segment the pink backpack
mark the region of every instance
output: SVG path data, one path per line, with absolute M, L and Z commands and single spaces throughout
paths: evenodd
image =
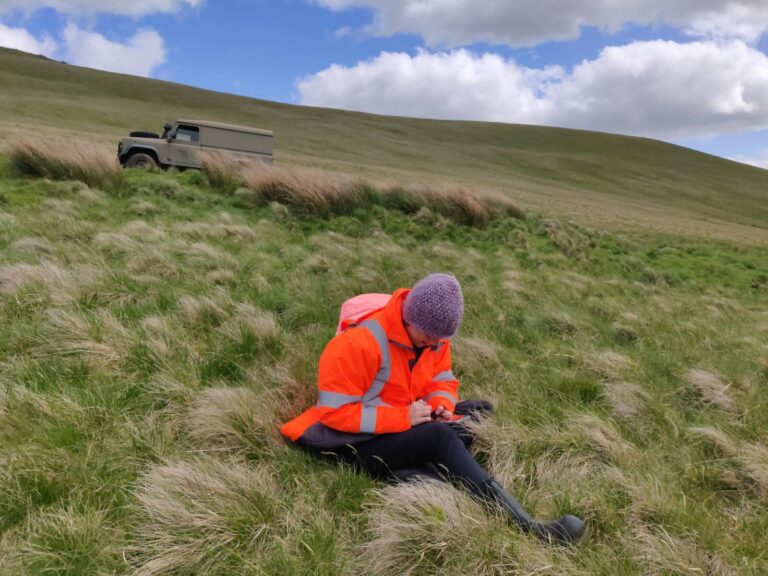
M 361 321 L 375 312 L 385 307 L 391 298 L 391 294 L 370 293 L 356 296 L 344 302 L 341 307 L 336 334 L 337 335 L 344 331 L 348 328 L 356 325 Z

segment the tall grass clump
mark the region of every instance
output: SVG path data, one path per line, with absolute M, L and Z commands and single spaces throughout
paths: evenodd
M 350 214 L 359 208 L 365 208 L 378 203 L 377 195 L 373 188 L 361 181 L 315 169 L 301 168 L 279 168 L 255 167 L 244 173 L 244 179 L 248 192 L 244 193 L 245 198 L 257 206 L 264 206 L 274 201 L 283 204 L 299 215 L 328 217 L 338 215 Z
M 278 497 L 278 489 L 269 469 L 203 458 L 190 462 L 170 462 L 150 470 L 141 480 L 137 495 L 142 519 L 135 529 L 136 540 L 127 550 L 135 574 L 144 576 L 173 574 L 226 575 L 253 571 L 262 555 L 272 550 L 277 544 L 277 533 L 282 530 L 285 513 Z
M 663 529 L 653 530 L 652 526 L 640 525 L 634 531 L 631 537 L 633 546 L 637 548 L 636 559 L 645 567 L 645 574 L 704 574 L 710 576 L 735 576 L 739 573 L 720 556 L 704 549 L 691 538 L 682 538 L 673 536 Z
M 77 142 L 49 141 L 41 142 L 19 141 L 11 145 L 8 153 L 13 169 L 20 175 L 57 180 L 72 180 L 85 182 L 89 186 L 109 191 L 116 191 L 120 188 L 123 176 L 121 167 L 115 155 L 100 147 L 92 146 Z
M 552 574 L 565 575 L 578 573 L 565 552 L 544 546 L 508 525 L 508 521 L 501 515 L 491 514 L 466 493 L 444 484 L 430 481 L 406 483 L 387 487 L 375 493 L 376 498 L 368 508 L 371 539 L 362 546 L 362 562 L 367 569 L 365 573 L 381 576 L 416 576 L 447 575 L 500 576 L 504 574 Z
M 30 516 L 21 528 L 25 541 L 25 546 L 9 546 L 5 554 L 0 540 L 0 572 L 5 576 L 19 576 L 33 574 L 95 574 L 114 573 L 121 564 L 116 543 L 121 535 L 110 521 L 108 512 L 89 510 L 82 512 L 70 507 L 49 510 Z
M 739 487 L 752 490 L 762 497 L 768 494 L 768 447 L 760 443 L 748 442 L 739 442 L 731 437 L 725 432 L 713 426 L 695 426 L 689 428 L 689 432 L 694 436 L 704 441 L 714 448 L 719 457 L 718 464 L 729 467 L 730 472 L 736 472 L 735 482 Z
M 414 215 L 425 209 L 459 224 L 482 228 L 498 217 L 524 218 L 522 210 L 510 200 L 499 194 L 478 195 L 462 187 L 442 185 L 424 186 L 378 186 L 364 180 L 317 169 L 301 168 L 275 168 L 256 163 L 250 163 L 227 155 L 207 153 L 200 154 L 204 170 L 212 186 L 230 194 L 237 190 L 243 200 L 255 206 L 265 206 L 275 202 L 287 206 L 297 215 L 328 217 L 353 214 L 358 210 L 366 210 L 376 205 Z
M 256 458 L 267 455 L 278 441 L 277 434 L 278 423 L 274 421 L 271 404 L 255 393 L 245 388 L 224 388 L 214 387 L 202 391 L 191 409 L 187 419 L 188 434 L 193 443 L 202 450 Z
M 204 151 L 197 154 L 201 164 L 203 173 L 207 176 L 209 184 L 213 187 L 229 195 L 245 184 L 243 176 L 244 172 L 249 169 L 255 167 L 253 163 L 223 152 Z
M 708 371 L 700 369 L 690 369 L 684 374 L 685 380 L 692 390 L 696 392 L 703 403 L 728 411 L 734 410 L 734 403 L 729 390 L 730 385 L 725 383 L 719 376 Z
M 495 219 L 504 217 L 523 218 L 525 213 L 510 200 L 500 195 L 477 195 L 460 186 L 437 185 L 416 187 L 398 185 L 381 189 L 381 203 L 386 207 L 408 213 L 416 213 L 425 208 L 450 220 L 460 224 L 482 228 Z

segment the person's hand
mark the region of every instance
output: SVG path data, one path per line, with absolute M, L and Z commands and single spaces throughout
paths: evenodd
M 448 421 L 451 417 L 453 412 L 441 405 L 435 409 L 434 414 L 434 419 L 437 421 Z
M 431 407 L 423 400 L 417 400 L 410 404 L 409 409 L 410 420 L 411 426 L 414 426 L 431 421 Z

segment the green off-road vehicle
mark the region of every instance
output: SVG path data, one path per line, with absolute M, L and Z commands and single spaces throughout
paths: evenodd
M 121 139 L 118 146 L 118 159 L 123 167 L 154 167 L 200 168 L 201 164 L 198 153 L 204 151 L 227 153 L 247 160 L 257 160 L 272 166 L 273 158 L 273 131 L 208 121 L 190 120 L 177 120 L 177 122 L 165 124 L 162 135 L 150 132 L 131 132 L 129 137 Z

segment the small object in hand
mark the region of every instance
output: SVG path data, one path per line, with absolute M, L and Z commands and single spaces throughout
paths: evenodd
M 457 424 L 465 421 L 470 419 L 469 415 L 454 414 L 447 418 L 442 418 L 436 417 L 434 413 L 432 415 L 432 421 L 437 421 L 446 423 L 451 424 Z

